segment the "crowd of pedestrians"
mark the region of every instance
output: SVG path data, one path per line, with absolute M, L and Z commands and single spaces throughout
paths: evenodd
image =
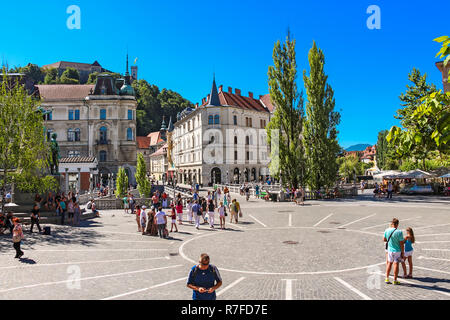
M 144 235 L 159 236 L 166 239 L 170 233 L 178 232 L 178 225 L 182 225 L 186 222 L 195 226 L 197 230 L 202 225 L 208 225 L 212 229 L 216 228 L 216 221 L 220 225 L 220 229 L 225 230 L 226 226 L 226 218 L 230 212 L 230 223 L 238 223 L 240 217 L 242 217 L 242 210 L 239 202 L 235 199 L 232 200 L 228 189 L 215 188 L 215 191 L 209 191 L 206 196 L 200 196 L 198 191 L 195 188 L 191 197 L 184 199 L 180 193 L 169 203 L 169 196 L 164 192 L 155 191 L 151 198 L 151 203 L 150 207 L 137 205 L 133 195 L 129 194 L 122 199 L 124 204 L 124 211 L 126 214 L 130 213 L 136 216 L 137 231 Z M 167 229 L 170 221 L 170 231 Z M 185 218 L 184 214 L 188 215 Z

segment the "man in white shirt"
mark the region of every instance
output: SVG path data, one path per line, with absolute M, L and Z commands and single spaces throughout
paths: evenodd
M 159 207 L 157 212 L 155 216 L 155 221 L 157 225 L 159 237 L 162 238 L 164 238 L 164 232 L 167 222 L 167 218 L 165 213 L 163 212 L 161 207 Z

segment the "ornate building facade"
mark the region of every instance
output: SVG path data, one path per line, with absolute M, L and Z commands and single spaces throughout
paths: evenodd
M 135 184 L 136 158 L 136 108 L 137 104 L 134 91 L 130 84 L 130 78 L 127 64 L 127 71 L 124 79 L 115 79 L 108 75 L 99 75 L 95 85 L 37 85 L 38 92 L 41 98 L 43 108 L 51 111 L 46 120 L 46 126 L 48 134 L 57 133 L 62 158 L 79 157 L 95 157 L 98 162 L 98 175 L 95 181 L 106 185 L 111 176 L 117 174 L 119 167 L 124 167 L 128 175 L 130 184 Z
M 202 105 L 197 104 L 195 108 L 187 108 L 177 116 L 177 121 L 174 126 L 173 137 L 173 157 L 176 173 L 175 177 L 178 183 L 190 184 L 197 182 L 204 185 L 209 185 L 215 183 L 238 183 L 264 180 L 269 174 L 268 166 L 270 161 L 265 128 L 268 123 L 273 106 L 267 107 L 261 100 L 263 96 L 256 100 L 252 93 L 247 97 L 241 95 L 241 90 L 235 89 L 234 94 L 231 87 L 227 92 L 223 91 L 223 85 L 218 90 L 214 79 L 210 95 L 202 100 Z

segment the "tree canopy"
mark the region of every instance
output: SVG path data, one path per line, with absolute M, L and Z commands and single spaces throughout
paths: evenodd
M 271 156 L 270 171 L 273 176 L 279 178 L 282 173 L 282 183 L 291 187 L 297 188 L 299 183 L 303 185 L 306 170 L 305 166 L 303 142 L 301 138 L 304 117 L 303 100 L 302 93 L 299 94 L 296 83 L 297 75 L 297 70 L 295 46 L 296 42 L 290 39 L 290 34 L 288 34 L 285 42 L 282 46 L 279 40 L 275 45 L 273 51 L 273 58 L 274 66 L 270 66 L 268 74 L 269 80 L 269 89 L 271 100 L 275 103 L 276 107 L 274 114 L 266 129 L 268 137 L 269 144 L 276 146 L 271 149 Z
M 174 91 L 165 89 L 161 90 L 155 85 L 151 85 L 145 80 L 136 80 L 132 85 L 136 93 L 137 104 L 137 136 L 146 136 L 151 132 L 160 131 L 163 115 L 167 124 L 171 116 L 175 123 L 177 114 L 188 107 L 195 107 L 192 103 Z
M 306 111 L 306 119 L 304 125 L 304 135 L 306 146 L 305 153 L 307 158 L 308 168 L 308 186 L 313 190 L 331 186 L 335 183 L 338 172 L 338 164 L 336 160 L 340 151 L 340 147 L 337 140 L 337 126 L 340 122 L 340 114 L 334 110 L 335 106 L 334 91 L 328 83 L 328 76 L 324 73 L 325 57 L 323 51 L 314 43 L 308 54 L 310 70 L 308 77 L 306 70 L 304 72 L 304 82 L 307 96 Z
M 49 190 L 56 190 L 57 184 L 56 179 L 50 176 L 46 176 L 46 170 L 48 166 L 48 157 L 50 153 L 49 145 L 45 135 L 44 122 L 42 114 L 38 108 L 39 104 L 39 100 L 28 95 L 23 85 L 9 83 L 7 76 L 4 75 L 0 90 L 0 167 L 2 170 L 0 177 L 0 187 L 4 193 L 6 185 L 13 183 L 23 191 L 37 191 L 41 192 Z
M 72 68 L 67 68 L 62 74 L 59 82 L 62 84 L 79 84 L 80 82 L 80 77 L 79 73 L 76 69 Z

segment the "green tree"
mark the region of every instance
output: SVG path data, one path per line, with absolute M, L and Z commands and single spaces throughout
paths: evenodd
M 340 121 L 340 114 L 334 110 L 335 106 L 334 91 L 327 82 L 328 78 L 324 71 L 325 58 L 322 50 L 317 48 L 315 41 L 312 48 L 309 52 L 310 75 L 308 77 L 305 69 L 304 74 L 304 82 L 307 96 L 306 111 L 306 119 L 304 125 L 305 151 L 308 167 L 308 186 L 313 190 L 317 190 L 324 186 L 331 186 L 335 183 L 338 172 L 338 164 L 336 160 L 339 153 L 340 149 L 337 139 L 337 126 Z
M 432 40 L 439 43 L 442 43 L 441 49 L 439 51 L 436 55 L 436 57 L 439 57 L 440 59 L 444 59 L 444 66 L 446 67 L 447 65 L 450 61 L 450 37 L 446 36 L 442 36 Z M 450 69 L 449 71 L 449 77 L 450 75 Z
M 269 145 L 273 142 L 277 144 L 276 148 L 271 148 L 271 157 L 274 161 L 271 162 L 270 167 L 271 174 L 278 178 L 281 172 L 283 185 L 296 188 L 304 182 L 305 165 L 303 144 L 301 138 L 303 118 L 304 114 L 302 93 L 298 93 L 297 85 L 296 81 L 297 77 L 297 69 L 295 47 L 297 41 L 291 40 L 289 32 L 283 45 L 278 40 L 273 49 L 273 58 L 274 66 L 270 66 L 268 71 L 270 96 L 276 107 L 274 115 L 266 128 L 268 137 Z
M 160 131 L 162 121 L 162 117 L 165 116 L 167 122 L 171 116 L 174 122 L 178 113 L 188 107 L 195 107 L 192 103 L 185 99 L 179 94 L 171 90 L 163 89 L 161 92 L 156 85 L 151 85 L 145 80 L 141 79 L 141 80 L 134 81 L 132 85 L 136 93 L 137 104 L 137 136 L 146 136 L 151 132 Z
M 13 183 L 21 190 L 26 191 L 36 191 L 40 192 L 51 189 L 56 191 L 57 183 L 53 177 L 46 176 L 47 160 L 50 152 L 49 145 L 45 136 L 44 123 L 42 115 L 38 108 L 40 101 L 28 95 L 24 86 L 17 84 L 10 83 L 5 75 L 1 84 L 0 93 L 0 166 L 2 173 L 0 176 L 0 187 L 3 194 L 7 185 Z M 2 72 L 6 74 L 6 68 Z
M 420 70 L 413 68 L 413 70 L 409 73 L 408 78 L 412 83 L 412 85 L 407 85 L 407 91 L 401 94 L 399 98 L 403 107 L 402 109 L 397 110 L 397 114 L 395 117 L 400 120 L 403 127 L 408 128 L 414 127 L 417 124 L 411 120 L 411 116 L 417 108 L 419 106 L 422 104 L 422 99 L 431 93 L 436 91 L 436 86 L 433 84 L 427 84 L 427 74 L 421 74 Z
M 44 82 L 46 84 L 55 84 L 59 83 L 58 71 L 56 68 L 52 68 L 52 69 L 47 70 L 47 73 L 45 77 Z
M 118 171 L 117 177 L 116 180 L 116 187 L 115 194 L 118 199 L 122 198 L 127 195 L 128 188 L 129 186 L 128 181 L 128 177 L 123 167 L 120 167 Z
M 399 160 L 395 157 L 396 150 L 391 146 L 387 140 L 387 137 L 389 133 L 389 130 L 384 130 L 379 132 L 378 137 L 376 148 L 376 155 L 377 165 L 379 169 L 384 170 L 397 170 L 399 167 Z
M 421 161 L 421 165 L 416 165 L 424 170 L 428 169 L 427 161 L 433 151 L 438 151 L 441 159 L 444 155 L 448 155 L 450 147 L 450 93 L 443 93 L 439 91 L 426 96 L 421 99 L 422 103 L 409 117 L 409 122 L 416 125 L 403 129 L 396 126 L 392 127 L 387 137 L 388 142 L 395 148 L 397 157 L 403 159 L 411 158 L 417 162 Z
M 96 84 L 97 78 L 99 74 L 107 74 L 111 75 L 114 79 L 117 79 L 122 78 L 122 75 L 118 73 L 103 73 L 95 72 L 90 74 L 88 79 L 87 84 Z
M 46 73 L 44 69 L 40 68 L 38 65 L 29 63 L 27 66 L 19 69 L 19 72 L 25 74 L 26 77 L 30 79 L 36 84 L 42 83 L 43 82 L 46 75 L 45 73 Z
M 80 78 L 79 74 L 77 70 L 73 68 L 67 68 L 62 74 L 59 82 L 62 84 L 79 84 L 80 80 Z
M 136 177 L 137 185 L 141 197 L 149 198 L 151 193 L 151 184 L 147 177 L 147 172 L 146 165 L 143 154 L 142 153 L 138 153 L 137 158 L 137 165 L 135 177 Z

